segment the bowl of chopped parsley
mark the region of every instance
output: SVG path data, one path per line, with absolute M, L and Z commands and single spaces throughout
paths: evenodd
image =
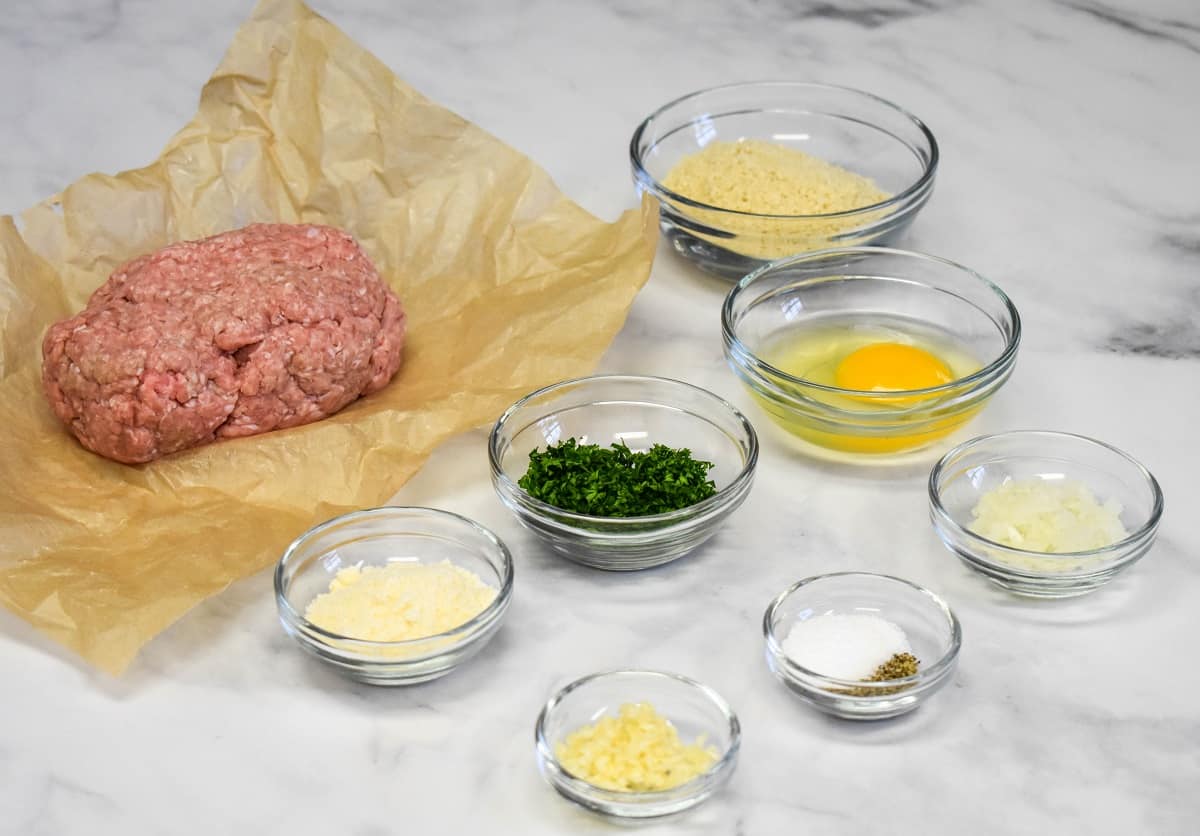
M 608 570 L 638 570 L 675 560 L 711 538 L 723 521 L 743 502 L 752 485 L 759 447 L 755 431 L 745 416 L 725 400 L 699 387 L 666 378 L 624 375 L 603 375 L 560 382 L 537 391 L 509 406 L 494 426 L 489 441 L 490 472 L 499 498 L 525 526 L 540 536 L 554 550 L 577 563 Z

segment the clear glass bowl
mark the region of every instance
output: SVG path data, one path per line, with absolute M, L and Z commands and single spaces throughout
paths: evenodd
M 659 108 L 640 124 L 633 135 L 630 148 L 633 177 L 639 192 L 650 192 L 660 203 L 660 228 L 676 252 L 709 272 L 735 280 L 769 261 L 794 254 L 840 246 L 896 243 L 932 193 L 939 151 L 932 133 L 918 118 L 885 100 L 859 90 L 820 84 L 792 82 L 758 82 L 723 86 L 688 94 Z M 733 141 L 756 138 L 800 150 L 869 178 L 892 197 L 879 203 L 839 213 L 808 215 L 764 215 L 728 210 L 698 202 L 668 189 L 661 184 L 680 159 L 700 150 L 714 140 Z
M 538 390 L 510 406 L 494 425 L 488 445 L 493 485 L 501 501 L 529 528 L 560 554 L 578 563 L 605 570 L 638 570 L 676 560 L 709 539 L 728 515 L 741 505 L 751 488 L 758 454 L 758 441 L 753 427 L 736 408 L 710 392 L 680 381 L 654 377 L 613 375 L 570 380 Z M 656 443 L 690 450 L 694 458 L 715 464 L 709 475 L 717 487 L 717 494 L 689 507 L 668 513 L 628 518 L 600 517 L 570 512 L 542 502 L 525 492 L 517 483 L 527 468 L 530 452 L 575 437 L 580 444 L 609 445 L 623 440 L 634 451 L 645 451 Z
M 303 649 L 355 680 L 378 685 L 408 685 L 440 678 L 480 651 L 493 636 L 509 606 L 513 585 L 513 561 L 507 548 L 492 532 L 470 520 L 447 511 L 418 507 L 382 507 L 349 513 L 316 526 L 296 539 L 286 550 L 274 572 L 275 593 L 281 624 Z M 331 633 L 309 622 L 304 615 L 310 601 L 328 590 L 331 580 L 341 569 L 355 565 L 378 566 L 399 560 L 429 563 L 445 560 L 472 572 L 499 591 L 491 604 L 475 617 L 450 631 L 421 639 L 393 642 L 366 641 Z
M 1008 379 L 1014 367 L 1021 335 L 1020 316 L 1008 297 L 990 281 L 961 265 L 929 255 L 885 248 L 865 247 L 824 251 L 780 260 L 744 277 L 728 294 L 721 314 L 725 356 L 731 368 L 775 423 L 810 445 L 809 452 L 828 451 L 851 460 L 918 450 L 940 439 L 970 420 Z M 854 323 L 931 336 L 980 363 L 979 370 L 941 386 L 900 392 L 861 391 L 820 384 L 785 372 L 763 357 L 805 328 L 821 327 L 831 323 Z
M 820 711 L 846 719 L 867 720 L 892 718 L 912 711 L 946 683 L 955 667 L 962 640 L 960 623 L 943 599 L 918 585 L 892 576 L 861 572 L 844 572 L 811 577 L 794 584 L 778 596 L 766 609 L 763 622 L 768 667 L 789 689 Z M 827 614 L 863 614 L 881 617 L 901 627 L 920 665 L 915 676 L 874 683 L 828 677 L 794 663 L 782 648 L 794 622 Z
M 942 542 L 966 564 L 1000 587 L 1025 596 L 1051 598 L 1075 596 L 1096 590 L 1144 556 L 1155 540 L 1164 505 L 1162 492 L 1154 476 L 1130 455 L 1101 442 L 1078 435 L 1041 431 L 1016 431 L 974 438 L 949 451 L 931 470 L 928 486 L 931 521 Z M 1085 483 L 1101 503 L 1114 498 L 1122 507 L 1121 520 L 1129 536 L 1107 547 L 1090 551 L 1052 554 L 1008 547 L 975 534 L 971 529 L 972 513 L 982 495 L 1005 482 L 1018 479 L 1067 480 Z
M 676 814 L 702 803 L 727 782 L 734 770 L 740 745 L 740 723 L 731 708 L 717 692 L 699 682 L 674 674 L 650 671 L 626 670 L 591 675 L 570 683 L 548 701 L 536 721 L 535 736 L 537 763 L 544 778 L 564 797 L 592 811 L 617 818 L 640 819 Z M 554 749 L 572 732 L 585 725 L 594 724 L 603 714 L 615 715 L 623 703 L 648 702 L 677 729 L 681 740 L 690 744 L 702 735 L 705 743 L 716 748 L 718 759 L 705 773 L 677 787 L 655 792 L 623 792 L 598 787 L 566 771 L 558 762 Z

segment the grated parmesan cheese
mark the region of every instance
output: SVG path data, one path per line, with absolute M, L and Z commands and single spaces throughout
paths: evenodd
M 1050 554 L 1089 551 L 1106 547 L 1126 537 L 1128 533 L 1120 521 L 1121 507 L 1113 498 L 1102 504 L 1085 484 L 1073 481 L 1062 482 L 1029 479 L 1007 481 L 982 495 L 972 512 L 974 519 L 968 528 L 975 533 L 992 541 L 1014 548 Z M 1059 571 L 1087 568 L 1085 563 L 1030 559 L 1019 562 L 1022 567 L 1042 571 L 1055 569 Z M 1006 562 L 1013 563 L 1014 559 L 1004 558 Z
M 618 791 L 640 792 L 665 790 L 684 784 L 708 770 L 718 759 L 717 751 L 701 737 L 690 745 L 682 743 L 675 727 L 650 704 L 642 702 L 621 704 L 617 717 L 606 715 L 593 725 L 583 726 L 567 736 L 564 742 L 556 746 L 555 755 L 560 764 L 571 774 L 601 788 Z
M 734 142 L 715 141 L 679 161 L 663 179 L 664 187 L 693 200 L 723 209 L 759 215 L 821 215 L 869 207 L 891 197 L 870 179 L 798 150 L 762 140 L 745 139 Z M 848 218 L 817 218 L 809 219 L 736 217 L 717 212 L 689 209 L 687 214 L 738 236 L 734 239 L 710 239 L 726 248 L 759 258 L 776 258 L 830 245 L 830 238 L 875 220 L 869 213 Z
M 341 569 L 332 580 L 328 591 L 314 598 L 305 611 L 306 620 L 325 630 L 351 638 L 380 642 L 403 641 L 427 637 L 454 629 L 482 612 L 496 597 L 497 591 L 470 571 L 445 560 L 438 563 L 426 564 L 396 561 L 380 566 L 353 566 Z

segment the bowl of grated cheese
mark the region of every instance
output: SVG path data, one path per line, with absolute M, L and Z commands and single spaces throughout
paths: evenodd
M 641 670 L 624 670 L 588 675 L 565 686 L 549 699 L 535 723 L 535 744 L 538 767 L 546 781 L 565 798 L 589 810 L 612 818 L 633 820 L 667 816 L 692 808 L 709 798 L 728 781 L 734 770 L 740 746 L 740 722 L 726 701 L 710 687 L 678 674 Z
M 1156 479 L 1143 465 L 1119 449 L 1084 436 L 1048 431 L 1016 431 L 974 438 L 950 450 L 931 471 L 928 487 L 931 522 L 945 546 L 968 566 L 1005 590 L 1028 597 L 1061 598 L 1092 592 L 1144 557 L 1154 542 L 1163 510 L 1163 495 Z
M 305 532 L 289 546 L 277 565 L 274 580 L 277 607 L 283 628 L 303 649 L 353 679 L 376 685 L 409 685 L 442 677 L 482 650 L 499 627 L 509 605 L 513 584 L 513 561 L 507 548 L 493 533 L 473 521 L 447 511 L 417 507 L 379 507 L 338 516 Z
M 882 98 L 855 89 L 814 83 L 775 81 L 733 84 L 691 93 L 660 107 L 639 124 L 629 144 L 634 182 L 639 192 L 653 194 L 660 206 L 660 227 L 675 251 L 704 270 L 733 280 L 771 260 L 830 247 L 896 243 L 932 194 L 939 154 L 934 134 L 915 116 Z

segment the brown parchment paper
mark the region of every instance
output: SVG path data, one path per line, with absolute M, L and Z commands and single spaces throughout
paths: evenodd
M 426 100 L 325 20 L 295 0 L 264 0 L 244 25 L 202 94 L 198 113 L 149 167 L 113 176 L 89 175 L 22 215 L 20 231 L 9 215 L 0 222 L 0 601 L 36 627 L 108 672 L 122 672 L 146 642 L 203 599 L 275 561 L 290 540 L 321 519 L 386 501 L 417 470 L 438 443 L 461 431 L 489 423 L 512 401 L 536 387 L 590 371 L 619 329 L 651 267 L 656 221 L 647 204 L 606 225 L 567 199 L 534 163 L 460 117 Z M 119 465 L 83 450 L 53 418 L 40 389 L 40 339 L 50 322 L 76 312 L 118 263 L 168 243 L 267 220 L 333 223 L 356 236 L 404 301 L 410 324 L 403 368 L 388 388 L 329 419 L 303 428 L 215 444 L 140 467 Z

